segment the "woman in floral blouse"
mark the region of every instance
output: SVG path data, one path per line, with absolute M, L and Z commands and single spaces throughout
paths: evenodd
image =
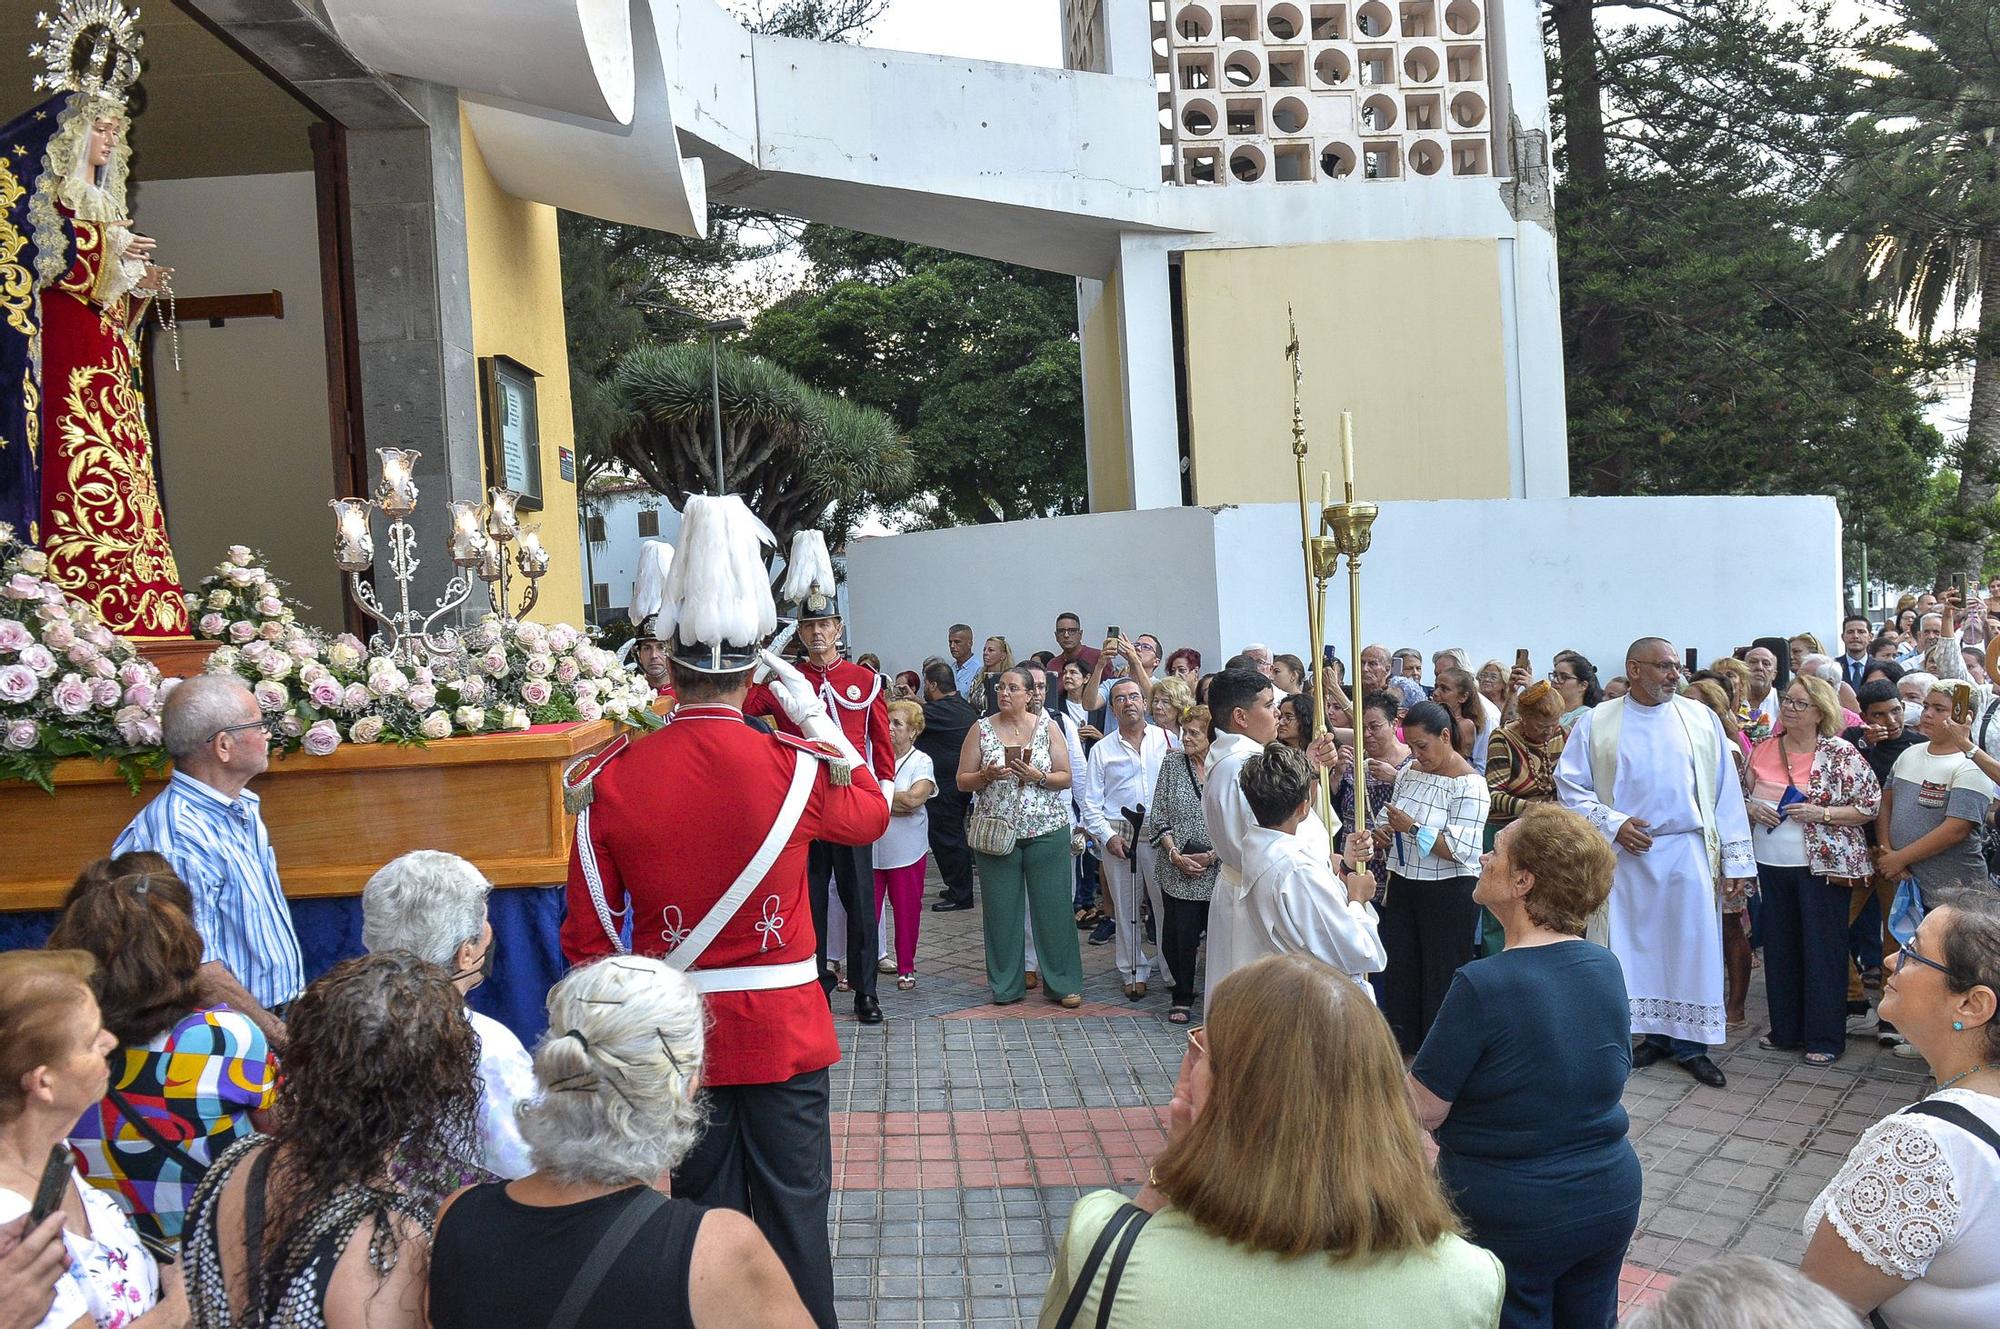
M 1561 720 L 1565 710 L 1562 695 L 1547 680 L 1537 680 L 1517 695 L 1513 703 L 1517 716 L 1494 732 L 1488 748 L 1485 773 L 1490 795 L 1490 809 L 1485 832 L 1485 849 L 1491 850 L 1500 831 L 1536 803 L 1555 803 L 1554 772 L 1563 750 L 1566 736 Z M 1482 907 L 1480 955 L 1497 954 L 1504 946 L 1504 933 L 1494 914 Z
M 1778 731 L 1754 746 L 1748 763 L 1752 787 L 1747 802 L 1758 864 L 1771 1030 L 1759 1043 L 1767 1049 L 1804 1050 L 1809 1065 L 1831 1065 L 1845 1049 L 1848 907 L 1855 882 L 1868 880 L 1873 869 L 1862 828 L 1879 810 L 1882 789 L 1861 753 L 1841 737 L 1842 711 L 1832 687 L 1813 675 L 1793 678 L 1780 699 Z

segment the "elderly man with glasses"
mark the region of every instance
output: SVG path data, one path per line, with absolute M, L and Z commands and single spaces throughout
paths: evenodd
M 198 996 L 203 1005 L 225 1004 L 248 1015 L 277 1047 L 284 1041 L 283 1010 L 304 988 L 302 955 L 257 797 L 247 786 L 268 768 L 273 717 L 264 716 L 247 685 L 232 675 L 207 674 L 184 680 L 167 696 L 162 717 L 163 741 L 175 768 L 166 788 L 123 830 L 110 851 L 115 856 L 138 850 L 165 856 L 192 894 L 195 925 L 205 945 Z

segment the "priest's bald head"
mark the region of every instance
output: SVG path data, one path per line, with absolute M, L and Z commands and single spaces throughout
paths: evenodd
M 1628 649 L 1626 660 L 1626 672 L 1631 700 L 1642 706 L 1654 706 L 1662 704 L 1677 692 L 1680 668 L 1673 642 L 1661 637 L 1649 636 L 1635 640 Z

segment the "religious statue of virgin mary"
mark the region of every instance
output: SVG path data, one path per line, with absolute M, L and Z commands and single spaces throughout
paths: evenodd
M 160 505 L 138 368 L 138 332 L 152 297 L 169 274 L 151 261 L 153 242 L 133 229 L 126 197 L 128 165 L 126 93 L 139 73 L 137 15 L 114 0 L 63 0 L 42 43 L 30 50 L 46 65 L 35 86 L 55 94 L 0 128 L 0 519 L 47 553 L 49 579 L 90 605 L 113 632 L 140 641 L 188 636 L 187 612 Z

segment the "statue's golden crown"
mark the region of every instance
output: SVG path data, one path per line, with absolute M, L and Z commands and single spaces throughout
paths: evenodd
M 138 26 L 139 10 L 126 8 L 120 0 L 63 0 L 53 15 L 38 12 L 37 23 L 45 35 L 28 50 L 44 67 L 34 80 L 37 89 L 53 92 L 69 91 L 122 103 L 141 70 L 139 52 L 144 40 Z

